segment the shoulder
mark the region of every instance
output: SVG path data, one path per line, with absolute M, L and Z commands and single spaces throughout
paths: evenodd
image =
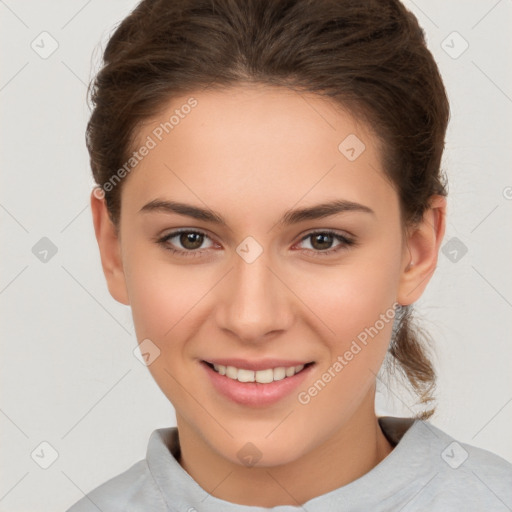
M 443 510 L 454 510 L 462 504 L 467 504 L 466 510 L 501 510 L 505 511 L 512 509 L 512 464 L 496 454 L 484 449 L 462 442 L 458 441 L 444 431 L 428 422 L 418 420 L 414 426 L 417 434 L 414 438 L 418 445 L 427 445 L 429 453 L 429 470 L 424 476 L 420 491 L 423 496 L 422 504 L 440 507 L 442 503 Z
M 65 512 L 96 512 L 100 511 L 105 512 L 134 512 L 143 511 L 147 505 L 151 504 L 155 512 L 166 511 L 165 505 L 161 500 L 161 496 L 149 470 L 145 459 L 136 463 L 124 472 L 108 480 L 85 495 Z
M 180 467 L 175 457 L 179 452 L 179 440 L 176 426 L 154 430 L 149 439 L 145 459 L 138 461 L 122 473 L 108 480 L 85 495 L 65 512 L 129 512 L 168 512 L 161 486 L 161 484 L 179 486 L 174 480 L 179 476 Z

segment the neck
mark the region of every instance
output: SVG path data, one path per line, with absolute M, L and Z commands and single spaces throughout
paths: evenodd
M 290 463 L 269 467 L 247 467 L 231 462 L 212 449 L 181 417 L 177 415 L 181 452 L 179 463 L 202 488 L 217 498 L 230 502 L 248 506 L 273 507 L 281 505 L 299 506 L 313 498 L 332 491 L 353 481 L 367 473 L 388 455 L 394 449 L 382 432 L 374 412 L 372 403 L 370 414 L 356 414 L 332 436 L 313 450 Z

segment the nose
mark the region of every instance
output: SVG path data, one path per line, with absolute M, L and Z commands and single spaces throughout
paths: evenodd
M 289 329 L 293 321 L 293 294 L 287 286 L 286 281 L 272 265 L 265 251 L 252 263 L 247 262 L 236 254 L 234 256 L 234 267 L 227 275 L 221 288 L 216 309 L 216 318 L 218 327 L 230 333 L 240 341 L 247 343 L 261 343 Z

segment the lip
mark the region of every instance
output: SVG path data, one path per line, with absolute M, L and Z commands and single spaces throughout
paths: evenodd
M 292 393 L 306 378 L 311 372 L 315 365 L 313 362 L 298 373 L 291 377 L 287 377 L 281 380 L 265 384 L 255 382 L 243 383 L 219 374 L 204 361 L 200 361 L 200 365 L 205 371 L 217 392 L 234 402 L 240 405 L 255 407 L 265 407 L 276 403 Z M 252 362 L 252 367 L 244 366 L 250 362 L 241 360 L 229 359 L 215 360 L 215 364 L 220 364 L 248 369 L 260 369 L 275 368 L 281 366 L 296 366 L 305 363 L 289 364 L 283 364 L 282 359 L 278 364 L 274 366 L 275 360 L 269 360 Z M 225 364 L 226 360 L 234 364 Z M 208 362 L 213 364 L 213 360 Z
M 280 359 L 270 358 L 258 360 L 252 360 L 252 361 L 239 358 L 227 358 L 225 359 L 212 359 L 204 360 L 208 363 L 227 366 L 232 366 L 241 369 L 254 370 L 254 371 L 278 368 L 279 367 L 287 367 L 305 365 L 313 361 L 286 360 Z

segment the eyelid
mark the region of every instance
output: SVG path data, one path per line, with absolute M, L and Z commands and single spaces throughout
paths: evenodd
M 305 252 L 314 256 L 328 256 L 359 245 L 355 236 L 342 231 L 325 228 L 325 229 L 317 228 L 300 235 L 299 241 L 294 244 L 295 245 L 317 234 L 322 234 L 331 236 L 340 242 L 337 246 L 325 250 L 303 249 L 297 249 L 300 251 Z M 215 244 L 219 245 L 205 230 L 196 228 L 178 228 L 162 236 L 156 237 L 155 241 L 169 251 L 176 254 L 186 257 L 196 257 L 200 256 L 210 248 L 193 250 L 177 249 L 169 245 L 168 241 L 183 233 L 190 233 L 197 234 L 209 239 Z
M 320 229 L 316 228 L 305 232 L 306 233 L 299 236 L 301 241 L 315 234 L 328 234 L 341 237 L 347 240 L 355 240 L 355 236 L 346 231 L 342 230 L 328 228 Z
M 202 229 L 194 228 L 178 228 L 163 235 L 158 235 L 155 239 L 156 242 L 165 244 L 169 240 L 184 233 L 190 234 L 189 233 L 201 235 L 218 245 L 218 241 L 216 243 L 212 236 L 209 235 L 208 232 Z M 192 251 L 190 250 L 185 252 L 198 252 L 206 250 L 204 249 L 199 249 Z
M 320 234 L 329 235 L 340 242 L 339 245 L 322 251 L 318 250 L 317 251 L 310 249 L 299 249 L 311 253 L 315 256 L 327 256 L 345 249 L 359 245 L 355 236 L 346 234 L 332 229 L 314 229 L 301 236 L 299 243 L 315 235 Z

